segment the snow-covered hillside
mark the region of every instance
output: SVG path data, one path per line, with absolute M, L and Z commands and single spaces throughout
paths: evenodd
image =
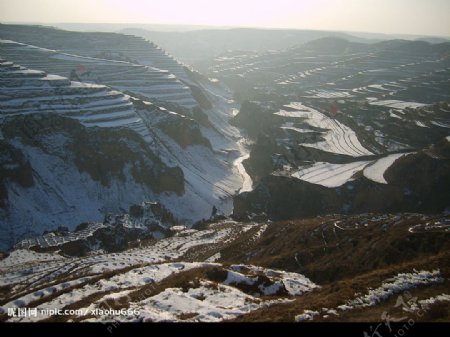
M 168 67 L 172 61 L 164 62 L 164 58 L 170 58 L 150 43 L 150 47 L 155 48 L 155 52 L 150 55 L 148 59 L 155 59 L 155 63 L 165 68 L 156 68 L 149 65 L 150 62 L 142 63 L 134 63 L 130 61 L 113 60 L 96 57 L 84 56 L 62 52 L 25 44 L 9 40 L 0 40 L 0 55 L 9 60 L 30 68 L 44 71 L 66 77 L 72 76 L 80 81 L 91 83 L 99 83 L 107 85 L 123 92 L 130 92 L 141 95 L 150 100 L 155 99 L 179 104 L 190 108 L 198 105 L 189 88 L 179 80 L 169 71 L 174 71 L 186 77 L 181 66 Z
M 221 263 L 203 262 L 181 262 L 196 252 L 206 254 L 231 244 L 242 237 L 266 228 L 266 226 L 254 225 L 249 228 L 232 223 L 217 223 L 213 228 L 201 231 L 193 230 L 179 231 L 175 236 L 161 240 L 148 246 L 112 254 L 104 254 L 98 253 L 81 258 L 66 258 L 54 253 L 38 253 L 23 249 L 14 250 L 9 257 L 0 262 L 1 286 L 11 286 L 15 289 L 10 301 L 3 303 L 0 312 L 25 306 L 35 306 L 37 300 L 41 302 L 36 307 L 40 312 L 35 317 L 13 318 L 9 321 L 39 321 L 50 318 L 45 309 L 63 309 L 68 305 L 77 305 L 87 300 L 87 306 L 83 308 L 76 320 L 109 322 L 117 320 L 124 321 L 220 321 L 233 318 L 258 309 L 278 303 L 285 303 L 312 290 L 318 286 L 299 273 L 293 273 L 250 265 L 234 265 L 227 267 Z M 91 315 L 92 310 L 104 308 L 104 304 L 110 300 L 122 301 L 128 298 L 132 315 L 103 314 L 95 316 Z M 176 274 L 190 275 L 190 273 L 198 274 L 202 279 L 194 281 L 187 291 L 184 287 L 171 287 L 161 291 L 155 291 L 158 284 L 163 284 Z M 134 298 L 133 294 L 148 289 L 148 295 Z M 57 278 L 61 280 L 56 283 L 52 281 Z M 255 288 L 251 292 L 248 287 Z
M 130 96 L 101 84 L 77 82 L 39 70 L 31 70 L 2 59 L 0 73 L 2 134 L 7 135 L 5 152 L 19 151 L 24 165 L 32 170 L 28 175 L 32 182 L 24 185 L 5 176 L 2 184 L 7 192 L 1 221 L 2 249 L 7 248 L 19 240 L 65 224 L 72 228 L 83 221 L 100 221 L 106 213 L 127 210 L 130 205 L 144 201 L 159 201 L 171 211 L 179 221 L 187 225 L 210 217 L 214 206 L 221 214 L 230 214 L 232 210 L 232 197 L 242 186 L 245 177 L 237 163 L 238 158 L 246 155 L 246 149 L 236 141 L 241 137 L 239 130 L 229 125 L 227 119 L 235 105 L 227 97 L 229 93 L 206 82 L 202 84 L 215 106 L 205 111 L 210 121 L 210 126 L 201 126 L 193 119 Z M 114 142 L 122 143 L 133 152 L 137 149 L 149 153 L 150 159 L 146 167 L 136 163 L 142 160 L 139 156 L 125 159 L 120 153 L 114 154 Z M 56 116 L 67 117 L 82 123 L 74 128 L 64 124 Z M 119 137 L 115 140 L 110 138 L 108 148 L 102 151 L 98 147 L 115 133 Z M 118 172 L 112 173 L 118 164 L 110 160 L 115 157 L 123 164 Z M 106 138 L 101 138 L 95 126 L 105 128 Z M 15 130 L 10 127 L 24 122 L 24 128 Z M 93 138 L 84 141 L 89 150 L 82 148 L 84 135 Z M 91 149 L 95 155 L 95 161 L 86 157 Z M 172 166 L 182 170 L 174 173 Z M 152 173 L 144 172 L 152 166 Z M 102 175 L 109 177 L 106 184 Z M 13 168 L 3 167 L 9 172 Z M 28 138 L 35 139 L 29 143 Z

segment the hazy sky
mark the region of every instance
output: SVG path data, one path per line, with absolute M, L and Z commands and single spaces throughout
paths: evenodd
M 450 36 L 450 0 L 146 0 L 0 0 L 0 22 L 83 23 L 128 23 L 173 24 L 289 28 L 351 31 L 406 34 Z

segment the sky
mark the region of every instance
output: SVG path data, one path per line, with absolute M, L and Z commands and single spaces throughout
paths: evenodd
M 0 0 L 0 22 L 49 23 L 121 23 L 195 25 L 249 27 L 283 28 L 348 31 L 399 34 L 450 36 L 450 0 L 146 0 Z

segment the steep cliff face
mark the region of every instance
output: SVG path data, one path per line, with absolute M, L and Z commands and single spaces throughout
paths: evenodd
M 203 136 L 199 126 L 194 120 L 180 116 L 177 118 L 167 119 L 162 121 L 157 124 L 157 126 L 178 143 L 184 149 L 190 145 L 202 145 L 207 147 L 211 150 L 211 145 L 208 139 Z
M 60 250 L 62 255 L 71 256 L 85 256 L 95 251 L 102 250 L 110 252 L 114 252 L 123 251 L 134 247 L 138 247 L 142 244 L 173 235 L 176 229 L 186 228 L 183 226 L 177 226 L 178 224 L 172 213 L 159 203 L 155 202 L 143 202 L 140 204 L 134 204 L 129 207 L 128 211 L 121 214 L 117 214 L 107 213 L 102 222 L 96 222 L 92 221 L 80 223 L 72 230 L 65 226 L 61 226 L 52 230 L 47 230 L 41 235 L 22 240 L 13 246 L 16 249 L 30 249 L 40 252 L 52 252 Z
M 5 186 L 7 180 L 16 182 L 16 183 L 25 188 L 30 187 L 34 185 L 34 180 L 32 174 L 32 169 L 29 162 L 20 150 L 15 147 L 4 140 L 0 140 L 0 156 L 1 160 L 0 173 L 0 207 L 2 208 L 6 207 L 8 196 L 8 191 Z
M 94 221 L 101 220 L 106 212 L 120 213 L 122 209 L 128 209 L 129 205 L 146 200 L 154 200 L 161 192 L 181 196 L 184 192 L 184 176 L 180 167 L 168 167 L 154 154 L 143 139 L 132 130 L 119 128 L 86 128 L 77 121 L 73 119 L 53 114 L 34 114 L 6 118 L 1 128 L 4 136 L 1 147 L 3 161 L 1 167 L 2 174 L 1 187 L 7 193 L 2 194 L 1 225 L 2 247 L 10 245 L 22 237 L 38 234 L 64 224 L 72 228 L 79 223 L 87 220 Z

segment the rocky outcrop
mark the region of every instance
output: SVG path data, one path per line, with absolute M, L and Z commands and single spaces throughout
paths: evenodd
M 101 228 L 96 231 L 90 236 L 86 238 L 70 241 L 59 246 L 58 247 L 63 255 L 70 256 L 84 256 L 93 251 L 100 249 L 110 253 L 123 251 L 132 247 L 137 244 L 138 241 L 148 238 L 152 238 L 151 234 L 140 228 L 129 228 L 125 227 L 121 224 L 117 224 L 115 225 Z
M 5 208 L 7 204 L 8 192 L 6 185 L 6 181 L 12 181 L 25 188 L 33 186 L 34 182 L 32 172 L 32 168 L 28 160 L 24 156 L 22 152 L 4 140 L 0 140 L 0 208 Z
M 138 224 L 142 226 L 147 227 L 150 231 L 154 231 L 154 230 L 166 232 L 167 228 L 179 225 L 178 220 L 174 216 L 165 206 L 158 202 L 144 202 L 140 204 L 134 204 L 129 207 L 128 216 L 125 221 L 127 223 Z M 121 221 L 116 218 L 115 222 L 119 222 Z M 123 217 L 121 222 L 124 222 Z
M 183 148 L 192 145 L 202 145 L 207 147 L 211 149 L 211 145 L 208 139 L 203 136 L 201 132 L 198 124 L 192 119 L 180 115 L 178 116 L 170 116 L 173 118 L 167 118 L 158 123 L 157 126 L 179 144 Z
M 77 225 L 75 229 L 71 231 L 66 227 L 60 226 L 56 230 L 46 231 L 43 235 L 28 239 L 23 240 L 15 245 L 15 248 L 26 249 L 30 249 L 41 252 L 60 250 L 64 255 L 71 256 L 84 256 L 93 251 L 102 250 L 109 252 L 114 252 L 123 251 L 132 247 L 138 246 L 144 241 L 173 235 L 170 228 L 178 225 L 178 222 L 170 211 L 158 202 L 144 202 L 140 204 L 134 204 L 129 207 L 129 212 L 119 215 L 107 214 L 102 223 L 90 222 L 84 222 Z
M 255 138 L 264 133 L 272 126 L 275 119 L 276 118 L 273 113 L 267 105 L 259 104 L 256 102 L 246 101 L 241 104 L 239 113 L 229 122 L 241 128 L 245 129 L 250 137 Z

